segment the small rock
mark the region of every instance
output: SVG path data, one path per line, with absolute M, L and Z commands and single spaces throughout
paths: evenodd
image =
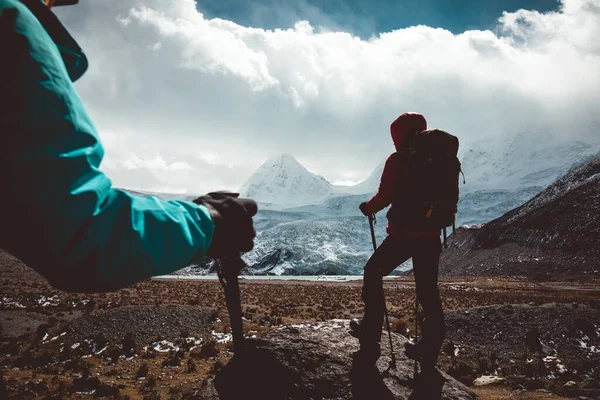
M 581 388 L 585 390 L 590 389 L 598 389 L 600 388 L 598 384 L 598 382 L 593 379 L 587 379 L 582 383 Z
M 135 346 L 135 342 L 133 334 L 131 332 L 127 332 L 122 342 L 122 350 L 123 354 L 127 357 L 129 357 L 133 356 L 133 354 Z
M 175 355 L 165 360 L 162 364 L 162 366 L 166 368 L 175 368 L 180 366 L 181 364 L 181 358 L 176 355 Z
M 543 348 L 542 344 L 540 340 L 540 334 L 538 330 L 534 328 L 534 329 L 529 330 L 526 334 L 525 343 L 528 349 L 535 352 L 542 352 Z
M 451 340 L 450 340 L 446 342 L 443 347 L 443 351 L 446 355 L 450 357 L 454 357 L 455 355 L 456 346 L 454 342 Z
M 514 391 L 518 391 L 523 390 L 524 392 L 525 388 L 523 385 L 519 384 L 512 387 L 513 392 Z
M 218 354 L 218 350 L 216 342 L 212 340 L 201 345 L 201 347 L 193 349 L 190 354 L 191 358 L 202 359 L 208 359 L 212 357 L 216 357 Z
M 573 381 L 569 381 L 565 383 L 563 387 L 566 388 L 573 388 L 577 386 L 577 383 Z
M 478 378 L 473 382 L 473 385 L 477 387 L 480 386 L 485 386 L 504 382 L 506 380 L 505 379 L 498 376 L 482 376 Z
M 587 336 L 591 339 L 595 340 L 597 337 L 597 332 L 595 327 L 593 323 L 588 320 L 584 318 L 577 318 L 568 328 L 568 332 L 571 337 L 580 338 L 582 334 Z
M 536 379 L 528 379 L 525 383 L 525 389 L 528 391 L 535 391 L 539 389 L 543 389 L 544 387 L 544 381 Z
M 138 370 L 136 374 L 137 379 L 138 378 L 141 378 L 146 377 L 149 371 L 149 367 L 147 363 L 143 363 Z

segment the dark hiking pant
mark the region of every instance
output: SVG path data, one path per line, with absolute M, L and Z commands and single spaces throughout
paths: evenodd
M 439 237 L 427 238 L 406 238 L 391 236 L 387 236 L 368 261 L 364 269 L 363 288 L 362 295 L 365 307 L 362 325 L 365 329 L 361 343 L 361 347 L 367 347 L 379 342 L 381 337 L 384 317 L 385 303 L 382 278 L 390 273 L 398 266 L 412 257 L 417 297 L 423 308 L 425 318 L 422 328 L 422 338 L 418 345 L 426 349 L 423 363 L 431 365 L 435 364 L 444 338 L 445 326 L 441 301 L 438 286 L 438 274 L 439 258 L 441 251 L 441 243 Z

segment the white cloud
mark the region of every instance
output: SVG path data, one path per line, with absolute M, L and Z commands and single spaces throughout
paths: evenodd
M 216 154 L 208 153 L 203 153 L 199 152 L 195 155 L 198 159 L 203 161 L 208 164 L 213 165 L 223 165 L 223 163 Z
M 152 158 L 147 159 L 141 158 L 136 153 L 132 153 L 130 158 L 128 158 L 119 162 L 125 169 L 147 169 L 163 171 L 176 171 L 193 169 L 190 165 L 184 162 L 177 161 L 170 163 L 166 162 L 158 153 Z
M 161 42 L 157 42 L 153 44 L 148 46 L 148 49 L 154 51 L 158 51 L 162 48 L 162 44 Z
M 543 14 L 524 10 L 499 16 L 498 34 L 490 31 L 468 31 L 457 35 L 445 30 L 422 26 L 410 27 L 363 40 L 348 33 L 315 28 L 302 20 L 291 29 L 267 30 L 245 27 L 220 19 L 207 19 L 197 11 L 193 0 L 110 0 L 85 2 L 58 12 L 89 56 L 91 68 L 77 86 L 96 123 L 107 149 L 107 171 L 116 184 L 123 186 L 134 180 L 139 185 L 185 188 L 193 193 L 221 188 L 237 189 L 263 159 L 278 153 L 293 153 L 310 169 L 333 181 L 361 180 L 392 150 L 388 124 L 405 110 L 422 111 L 431 124 L 457 134 L 466 145 L 476 139 L 513 134 L 524 131 L 546 131 L 566 136 L 599 137 L 600 117 L 600 0 L 564 0 L 560 11 Z M 133 171 L 149 173 L 132 178 L 126 178 Z M 182 174 L 173 184 L 174 169 Z M 352 170 L 352 178 L 343 175 Z

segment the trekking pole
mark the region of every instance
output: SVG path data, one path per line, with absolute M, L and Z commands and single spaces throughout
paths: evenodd
M 244 343 L 242 314 L 238 276 L 240 272 L 246 265 L 244 261 L 238 256 L 232 257 L 225 257 L 218 261 L 217 270 L 217 274 L 220 282 L 225 292 L 226 302 L 230 319 L 233 341 L 233 352 L 239 355 L 244 349 Z
M 417 295 L 415 290 L 415 312 L 414 316 L 415 320 L 415 345 L 419 344 L 418 343 L 418 334 L 419 336 L 418 327 L 418 312 L 419 304 Z M 418 371 L 418 364 L 416 358 L 414 361 L 414 373 L 413 377 L 416 382 Z
M 386 302 L 384 296 L 384 303 L 385 321 L 386 329 L 388 333 L 391 355 L 390 368 L 395 370 L 397 366 L 396 361 L 391 334 L 388 314 Z M 376 252 L 377 248 L 374 228 L 375 216 L 370 214 L 368 217 L 370 226 L 370 229 L 373 247 Z

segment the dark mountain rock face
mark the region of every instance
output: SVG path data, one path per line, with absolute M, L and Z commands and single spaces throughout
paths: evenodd
M 478 275 L 519 275 L 543 279 L 571 279 L 600 278 L 600 202 L 600 156 L 584 165 L 574 169 L 522 206 L 513 210 L 483 226 L 469 229 L 460 227 L 449 239 L 450 249 L 443 253 L 440 271 L 441 276 Z
M 593 251 L 597 251 L 600 243 L 600 156 L 587 164 L 572 171 L 557 181 L 524 205 L 485 225 L 477 234 L 477 246 L 483 248 L 496 247 L 504 243 L 512 242 L 527 246 L 556 250 L 561 250 L 571 253 Z
M 392 334 L 397 357 L 397 370 L 389 370 L 390 353 L 387 338 L 382 338 L 382 356 L 375 367 L 368 367 L 352 357 L 352 353 L 358 350 L 358 341 L 347 333 L 347 320 L 334 320 L 320 323 L 307 323 L 283 327 L 262 339 L 246 339 L 247 350 L 240 356 L 235 356 L 197 396 L 208 399 L 233 399 L 250 398 L 273 399 L 436 399 L 474 400 L 479 398 L 465 386 L 447 375 L 439 373 L 428 379 L 425 385 L 413 385 L 413 362 L 407 359 L 401 350 L 406 339 L 400 335 Z

